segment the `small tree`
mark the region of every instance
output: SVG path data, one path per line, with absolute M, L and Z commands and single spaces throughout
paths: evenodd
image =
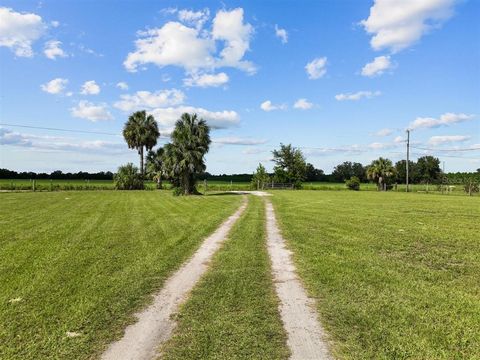
M 273 160 L 276 164 L 274 168 L 275 178 L 285 177 L 288 183 L 293 183 L 297 187 L 301 187 L 301 182 L 305 179 L 306 169 L 306 164 L 305 159 L 301 150 L 294 147 L 290 144 L 288 145 L 280 144 L 280 149 L 272 152 L 273 156 Z
M 395 174 L 395 169 L 392 164 L 391 160 L 380 157 L 379 159 L 373 161 L 367 169 L 367 174 L 368 178 L 376 182 L 377 182 L 377 187 L 379 191 L 384 190 L 382 191 L 387 191 L 387 184 Z
M 138 111 L 129 116 L 128 120 L 125 124 L 123 131 L 124 138 L 129 148 L 138 150 L 140 158 L 140 172 L 143 177 L 144 175 L 144 150 L 149 151 L 156 145 L 158 137 L 160 136 L 157 123 L 152 115 L 148 115 L 144 109 L 143 111 Z
M 270 177 L 265 168 L 262 164 L 259 164 L 257 168 L 255 173 L 253 174 L 252 181 L 252 187 L 255 189 L 260 190 L 264 190 L 266 183 L 267 185 L 270 181 Z
M 474 194 L 479 192 L 480 188 L 479 183 L 470 178 L 469 179 L 465 179 L 464 184 L 464 191 L 470 196 L 472 196 Z
M 146 168 L 146 173 L 148 178 L 156 182 L 157 189 L 162 189 L 162 181 L 164 173 L 163 157 L 164 153 L 164 149 L 159 147 L 156 151 L 150 150 L 147 155 Z
M 114 185 L 115 189 L 120 190 L 131 190 L 144 189 L 144 185 L 143 178 L 137 167 L 136 167 L 131 163 L 127 164 L 119 167 L 117 172 L 114 176 Z
M 354 176 L 353 175 L 350 179 L 345 181 L 346 185 L 346 187 L 350 190 L 359 191 L 360 189 L 360 180 L 358 177 Z

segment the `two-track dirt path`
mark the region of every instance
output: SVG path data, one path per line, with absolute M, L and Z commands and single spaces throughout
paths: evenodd
M 151 359 L 157 356 L 156 349 L 163 343 L 169 339 L 175 326 L 175 321 L 170 317 L 177 312 L 179 307 L 186 299 L 188 294 L 208 268 L 208 264 L 214 254 L 226 239 L 230 230 L 246 209 L 248 201 L 246 197 L 243 203 L 237 211 L 232 215 L 211 235 L 204 241 L 200 247 L 188 261 L 166 281 L 164 286 L 160 292 L 154 296 L 154 301 L 149 307 L 137 314 L 138 321 L 126 328 L 124 335 L 120 340 L 113 342 L 103 354 L 101 359 L 110 360 L 136 360 Z
M 101 357 L 105 360 L 136 360 L 151 359 L 158 356 L 157 348 L 169 339 L 176 324 L 172 317 L 177 311 L 195 285 L 207 270 L 209 261 L 226 239 L 230 230 L 242 214 L 247 206 L 247 197 L 236 212 L 231 216 L 211 235 L 203 242 L 201 246 L 187 262 L 167 280 L 162 290 L 154 296 L 153 304 L 137 314 L 138 321 L 126 328 L 124 335 L 121 339 L 111 344 Z M 276 293 L 279 299 L 279 310 L 284 327 L 287 334 L 287 344 L 291 351 L 290 359 L 299 360 L 315 359 L 320 360 L 328 360 L 332 359 L 324 331 L 317 316 L 313 299 L 309 298 L 301 282 L 297 276 L 291 253 L 288 249 L 278 227 L 273 206 L 267 197 L 265 203 L 266 214 L 267 246 L 272 265 L 272 272 Z M 235 192 L 236 193 L 266 197 L 271 195 L 263 191 Z

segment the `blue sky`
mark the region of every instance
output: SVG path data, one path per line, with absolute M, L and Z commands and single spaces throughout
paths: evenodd
M 49 171 L 90 171 L 113 170 L 127 161 L 138 163 L 136 152 L 127 148 L 119 134 L 129 114 L 137 109 L 146 109 L 156 117 L 162 134 L 161 143 L 166 142 L 175 120 L 184 111 L 196 111 L 212 125 L 212 146 L 207 158 L 207 171 L 214 173 L 252 173 L 260 161 L 271 170 L 271 150 L 283 142 L 302 148 L 309 162 L 329 173 L 337 163 L 349 160 L 366 164 L 381 155 L 396 161 L 405 158 L 405 129 L 411 128 L 412 158 L 428 154 L 438 156 L 445 164 L 445 171 L 471 171 L 480 167 L 480 1 L 418 0 L 333 1 L 161 1 L 0 1 L 0 123 L 9 125 L 0 125 L 0 167 L 18 170 Z M 11 126 L 16 125 L 66 129 L 86 132 L 67 132 Z

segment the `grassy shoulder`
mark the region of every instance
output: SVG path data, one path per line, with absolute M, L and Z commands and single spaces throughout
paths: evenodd
M 245 213 L 232 230 L 228 240 L 212 261 L 210 270 L 192 292 L 191 296 L 178 315 L 178 326 L 169 342 L 164 346 L 162 359 L 286 359 L 288 355 L 285 335 L 277 308 L 277 302 L 271 277 L 270 265 L 265 242 L 264 204 L 261 199 L 253 196 L 249 198 L 249 205 Z
M 0 194 L 0 280 L 0 358 L 5 359 L 88 359 L 100 354 L 106 344 L 121 335 L 126 324 L 132 321 L 132 313 L 147 303 L 152 292 L 161 287 L 165 279 L 195 251 L 203 239 L 240 205 L 240 198 L 235 196 L 173 197 L 170 192 L 90 192 L 10 193 Z
M 463 359 L 480 357 L 480 242 L 478 236 L 480 217 L 480 199 L 476 198 L 413 194 L 354 192 L 277 191 L 272 198 L 283 233 L 294 252 L 296 265 L 311 295 L 316 297 L 322 320 L 333 341 L 336 354 L 341 359 Z

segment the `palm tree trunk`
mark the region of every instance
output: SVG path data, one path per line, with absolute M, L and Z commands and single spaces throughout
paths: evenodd
M 144 153 L 143 146 L 141 146 L 139 150 L 140 158 L 140 172 L 142 176 L 143 179 L 144 175 Z

